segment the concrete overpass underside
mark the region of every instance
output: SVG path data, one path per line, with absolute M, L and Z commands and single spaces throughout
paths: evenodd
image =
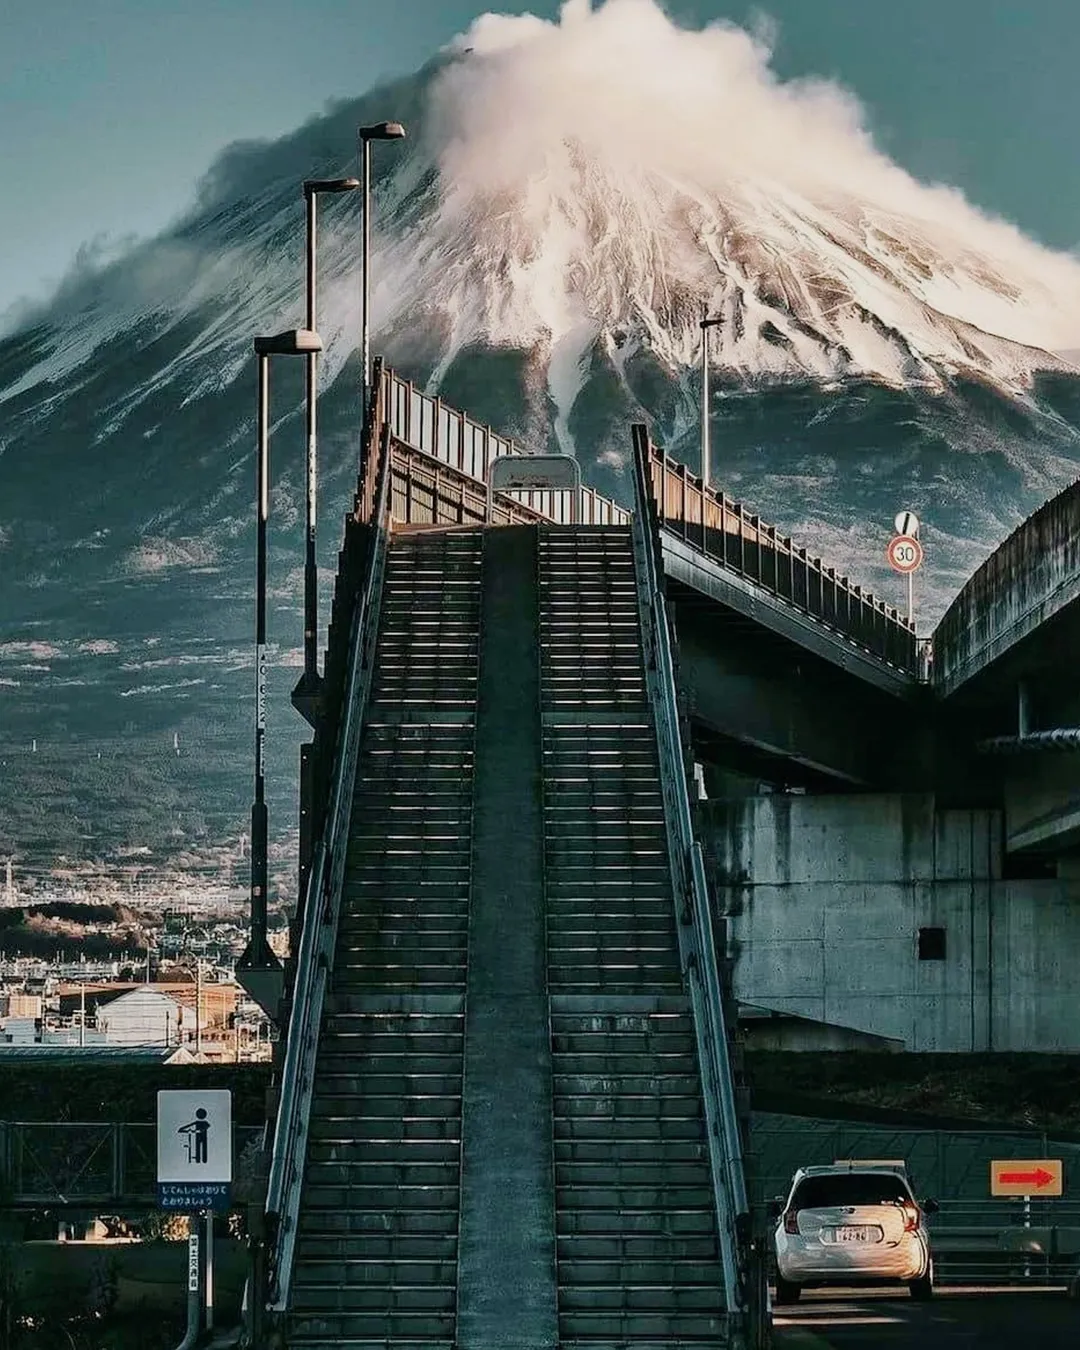
M 1005 848 L 1009 854 L 1036 854 L 1068 860 L 1080 855 L 1080 614 L 1080 484 L 1074 484 L 1042 507 L 1013 533 L 970 579 L 943 618 L 934 637 L 934 685 L 943 708 L 967 725 L 1003 807 Z

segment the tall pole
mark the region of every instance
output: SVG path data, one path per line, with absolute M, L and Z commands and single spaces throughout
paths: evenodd
M 701 477 L 704 488 L 709 486 L 711 469 L 710 458 L 709 387 L 709 368 L 708 335 L 709 329 L 721 325 L 721 319 L 717 317 L 709 317 L 707 306 L 699 325 L 702 333 L 702 347 L 701 352 L 702 374 L 701 421 Z
M 907 615 L 909 624 L 914 628 L 914 613 L 913 582 L 914 576 L 913 572 L 907 573 Z
M 266 620 L 267 600 L 267 530 L 269 511 L 269 364 L 271 355 L 303 356 L 323 350 L 319 333 L 308 329 L 295 329 L 276 335 L 255 337 L 254 349 L 258 362 L 257 448 L 256 459 L 256 532 L 255 767 L 254 799 L 251 810 L 250 932 L 248 944 L 236 964 L 237 979 L 254 999 L 274 1015 L 279 1009 L 282 986 L 282 967 L 267 943 L 268 875 L 268 815 L 265 797 L 265 759 L 267 680 Z
M 708 329 L 707 315 L 702 322 L 702 390 L 701 413 L 701 460 L 700 467 L 703 486 L 707 488 L 710 480 L 709 406 L 708 373 Z
M 316 411 L 318 376 L 318 352 L 310 351 L 306 360 L 306 430 L 307 448 L 306 471 L 306 524 L 304 590 L 304 682 L 313 692 L 318 680 L 317 660 L 318 598 L 316 544 L 317 520 L 317 454 Z M 306 327 L 311 331 L 316 329 L 316 191 L 308 191 L 306 195 L 307 218 L 306 283 Z
M 369 404 L 370 358 L 369 309 L 370 303 L 370 231 L 371 209 L 371 145 L 369 137 L 361 134 L 362 213 L 362 312 L 361 319 L 362 401 L 362 418 L 366 422 Z
M 269 503 L 269 355 L 258 355 L 258 411 L 256 583 L 256 651 L 255 770 L 254 799 L 251 811 L 251 916 L 250 951 L 260 956 L 265 948 L 267 925 L 268 821 L 265 797 L 266 647 L 267 528 Z

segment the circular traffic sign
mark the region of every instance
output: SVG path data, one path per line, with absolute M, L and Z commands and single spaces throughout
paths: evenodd
M 920 523 L 916 514 L 909 511 L 902 511 L 896 514 L 894 523 L 897 535 L 903 535 L 911 537 L 917 537 L 919 533 Z
M 886 553 L 887 559 L 892 568 L 902 574 L 911 574 L 921 566 L 923 559 L 923 549 L 918 539 L 907 535 L 897 535 L 890 540 Z

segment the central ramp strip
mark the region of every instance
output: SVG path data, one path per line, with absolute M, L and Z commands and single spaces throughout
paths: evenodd
M 551 1150 L 551 1061 L 547 1009 L 536 528 L 525 526 L 490 529 L 484 533 L 479 686 L 476 717 L 472 870 L 462 1122 L 462 1191 L 458 1299 L 458 1347 L 465 1350 L 554 1350 L 558 1343 Z

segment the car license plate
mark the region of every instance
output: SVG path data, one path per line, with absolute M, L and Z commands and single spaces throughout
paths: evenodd
M 855 1244 L 868 1243 L 875 1240 L 877 1230 L 871 1226 L 861 1225 L 846 1225 L 837 1227 L 834 1231 L 834 1241 L 839 1244 Z

